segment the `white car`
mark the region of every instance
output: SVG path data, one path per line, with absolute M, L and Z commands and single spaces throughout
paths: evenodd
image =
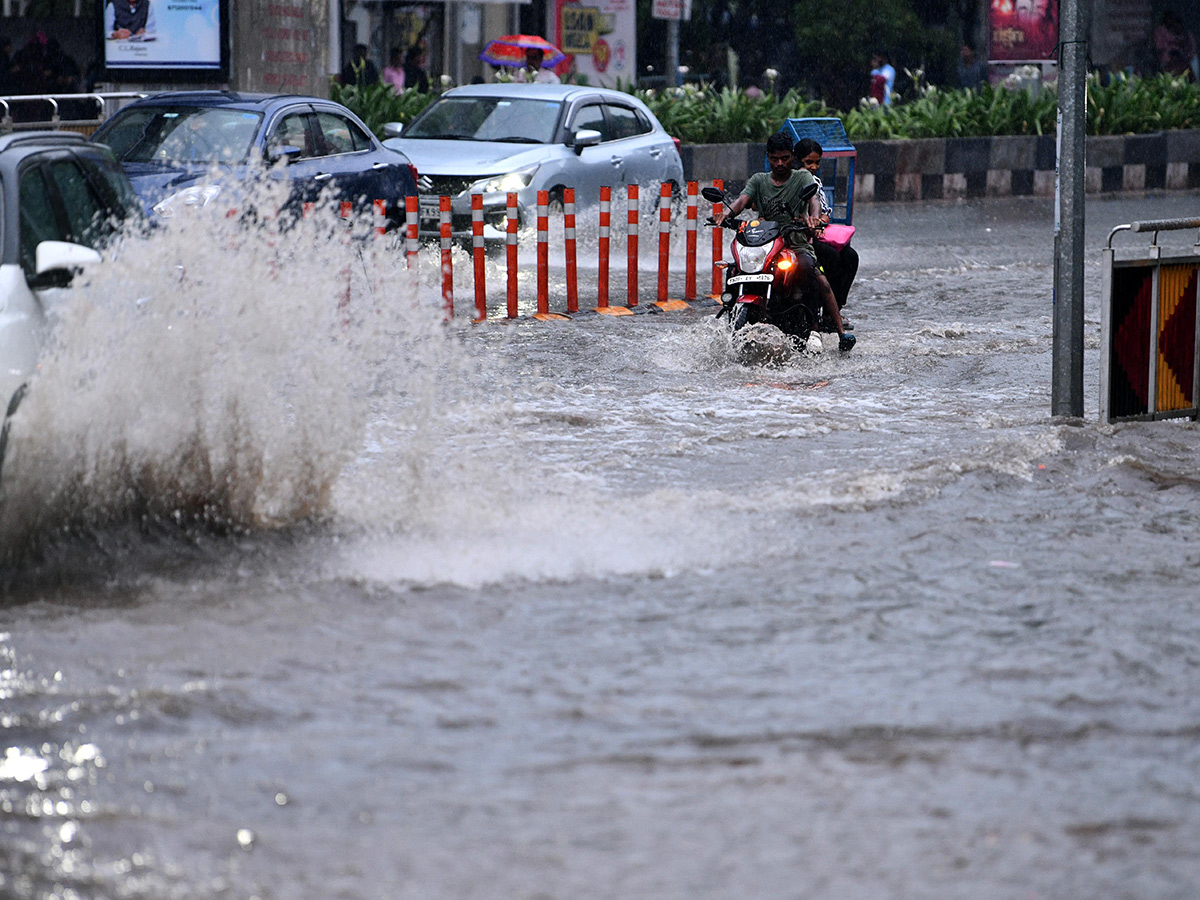
M 47 332 L 47 309 L 57 303 L 69 302 L 71 281 L 75 271 L 101 261 L 99 248 L 127 221 L 141 221 L 140 203 L 109 148 L 89 142 L 81 136 L 64 132 L 20 132 L 0 136 L 0 414 L 0 464 L 2 468 L 11 418 L 20 403 L 36 367 Z
M 521 227 L 532 225 L 538 191 L 549 191 L 551 203 L 561 203 L 564 188 L 575 188 L 577 208 L 597 205 L 602 185 L 623 192 L 627 184 L 639 184 L 643 204 L 656 205 L 661 183 L 670 183 L 677 199 L 683 196 L 684 176 L 678 145 L 643 103 L 624 92 L 574 85 L 508 83 L 464 86 L 445 92 L 406 127 L 396 123 L 386 124 L 384 145 L 407 155 L 419 172 L 420 234 L 427 239 L 439 235 L 439 196 L 450 195 L 453 233 L 459 239 L 471 236 L 471 193 L 483 194 L 485 237 L 491 243 L 505 238 L 507 192 L 517 192 Z

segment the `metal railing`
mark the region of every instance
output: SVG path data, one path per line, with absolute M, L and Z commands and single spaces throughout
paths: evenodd
M 125 103 L 146 95 L 139 92 L 107 92 L 97 93 L 11 95 L 0 97 L 0 134 L 23 130 L 64 130 L 89 135 L 104 121 Z

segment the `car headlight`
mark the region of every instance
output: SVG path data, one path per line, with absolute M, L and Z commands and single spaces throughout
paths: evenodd
M 520 191 L 531 183 L 539 167 L 538 165 L 533 165 L 512 172 L 488 177 L 477 181 L 468 188 L 467 193 L 504 193 Z
M 203 208 L 220 194 L 220 185 L 211 184 L 193 186 L 172 195 L 157 203 L 153 208 L 156 213 L 165 218 L 169 218 L 182 209 L 189 208 Z

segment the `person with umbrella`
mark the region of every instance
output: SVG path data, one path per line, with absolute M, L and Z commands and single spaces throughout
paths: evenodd
M 514 80 L 519 83 L 560 83 L 560 77 L 550 68 L 545 68 L 545 52 L 540 48 L 532 47 L 526 49 L 525 66 L 518 70 Z
M 517 34 L 501 37 L 490 41 L 479 55 L 480 59 L 493 65 L 517 68 L 513 80 L 522 83 L 559 83 L 560 79 L 550 68 L 565 60 L 565 54 L 540 36 Z

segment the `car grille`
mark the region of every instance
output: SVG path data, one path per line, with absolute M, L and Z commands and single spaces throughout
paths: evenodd
M 418 188 L 421 194 L 426 194 L 438 196 L 449 196 L 454 197 L 460 194 L 479 178 L 475 177 L 453 176 L 438 176 L 422 175 L 418 183 Z

